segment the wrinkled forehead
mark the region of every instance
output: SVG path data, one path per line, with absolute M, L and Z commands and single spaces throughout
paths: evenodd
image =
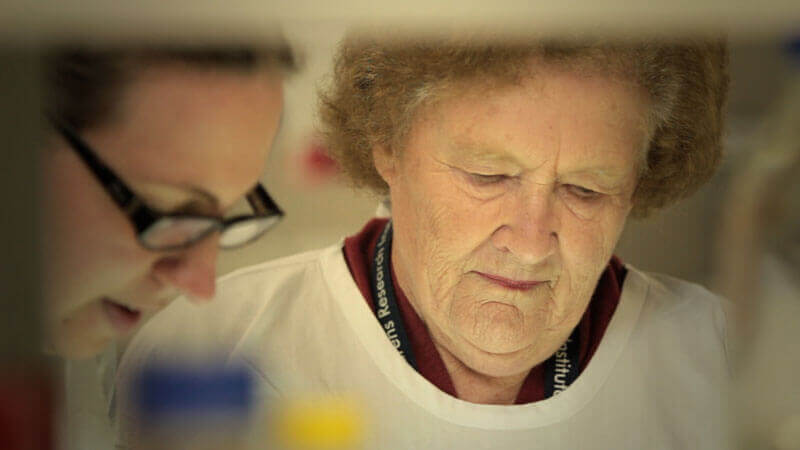
M 526 65 L 515 67 L 516 73 L 507 73 L 502 76 L 475 76 L 437 83 L 421 92 L 401 145 L 408 144 L 407 137 L 414 128 L 424 123 L 436 123 L 443 128 L 448 128 L 455 134 L 463 134 L 464 123 L 449 123 L 449 118 L 442 114 L 445 106 L 471 99 L 473 104 L 492 104 L 498 114 L 512 105 L 498 99 L 517 97 L 524 97 L 529 105 L 542 104 L 543 108 L 557 108 L 559 104 L 567 110 L 578 108 L 583 112 L 600 108 L 607 113 L 594 115 L 595 119 L 604 122 L 603 126 L 620 129 L 631 129 L 629 124 L 634 122 L 635 146 L 642 159 L 646 157 L 646 151 L 655 128 L 652 113 L 650 97 L 647 92 L 636 80 L 631 70 L 625 69 L 626 62 L 607 62 L 585 59 L 553 60 L 535 56 L 527 59 Z M 545 96 L 549 97 L 545 103 Z

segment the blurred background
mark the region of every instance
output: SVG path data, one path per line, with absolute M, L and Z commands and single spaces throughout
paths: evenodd
M 730 297 L 747 311 L 753 334 L 742 333 L 742 341 L 747 341 L 741 403 L 749 406 L 741 422 L 743 438 L 779 449 L 800 445 L 800 409 L 800 389 L 789 378 L 800 370 L 800 353 L 793 347 L 800 339 L 800 267 L 790 248 L 800 248 L 799 222 L 784 222 L 777 231 L 756 220 L 750 224 L 762 231 L 756 243 L 752 233 L 737 234 L 725 223 L 748 215 L 745 211 L 736 216 L 737 185 L 763 153 L 800 153 L 800 142 L 791 127 L 800 128 L 800 97 L 787 94 L 800 78 L 800 56 L 790 43 L 800 37 L 800 1 L 749 2 L 724 0 L 651 2 L 602 1 L 584 2 L 475 1 L 443 2 L 404 1 L 280 2 L 276 1 L 212 2 L 120 2 L 84 1 L 35 2 L 5 0 L 0 7 L 0 39 L 3 46 L 3 151 L 2 204 L 12 206 L 3 212 L 2 241 L 8 257 L 3 262 L 3 313 L 28 307 L 14 317 L 29 317 L 36 308 L 18 300 L 38 296 L 35 274 L 36 256 L 35 215 L 29 206 L 36 201 L 34 187 L 21 194 L 18 186 L 32 186 L 36 177 L 35 144 L 38 119 L 35 58 L 31 57 L 41 45 L 71 38 L 106 43 L 129 39 L 164 41 L 266 39 L 279 27 L 302 59 L 301 70 L 286 81 L 284 121 L 262 181 L 286 212 L 285 220 L 258 242 L 239 250 L 223 252 L 217 269 L 220 275 L 243 266 L 331 244 L 357 231 L 375 212 L 379 199 L 341 185 L 314 132 L 317 89 L 326 82 L 336 44 L 351 27 L 399 27 L 416 36 L 444 28 L 461 27 L 517 36 L 529 33 L 556 33 L 589 30 L 627 35 L 656 34 L 671 38 L 693 33 L 726 32 L 731 42 L 731 82 L 725 159 L 716 177 L 690 199 L 642 221 L 630 221 L 617 250 L 623 260 L 641 269 L 661 272 L 705 285 Z M 103 408 L 93 379 L 97 369 L 91 361 L 73 366 L 72 397 L 77 411 Z M 6 361 L 17 358 L 25 322 L 5 320 Z M 790 195 L 779 208 L 800 210 L 800 200 Z M 763 386 L 779 386 L 774 397 L 763 396 Z M 789 236 L 775 243 L 763 235 Z M 749 283 L 746 290 L 735 286 L 735 281 Z M 751 367 L 780 367 L 775 370 L 756 370 Z M 748 395 L 759 396 L 755 404 Z M 782 128 L 769 125 L 780 121 Z

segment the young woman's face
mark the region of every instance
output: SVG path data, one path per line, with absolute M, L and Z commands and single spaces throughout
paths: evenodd
M 125 88 L 115 121 L 79 133 L 101 159 L 151 207 L 159 211 L 222 215 L 254 186 L 262 172 L 282 111 L 282 79 L 271 72 L 240 73 L 232 70 L 199 68 L 175 63 L 147 67 Z M 92 357 L 114 339 L 126 335 L 182 292 L 192 299 L 205 300 L 214 296 L 215 265 L 219 236 L 215 234 L 184 251 L 164 253 L 150 252 L 139 245 L 134 227 L 91 172 L 64 140 L 54 138 L 45 155 L 45 292 L 49 348 L 66 357 Z

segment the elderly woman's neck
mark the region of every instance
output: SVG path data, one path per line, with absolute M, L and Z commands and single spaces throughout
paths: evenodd
M 469 402 L 483 404 L 512 405 L 515 401 L 528 373 L 526 372 L 506 377 L 492 377 L 476 372 L 461 362 L 443 347 L 435 345 L 451 378 L 458 398 Z

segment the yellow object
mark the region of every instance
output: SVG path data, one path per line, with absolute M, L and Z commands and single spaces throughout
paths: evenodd
M 280 443 L 290 449 L 353 449 L 360 448 L 364 433 L 363 406 L 353 397 L 341 395 L 326 395 L 324 396 L 308 396 L 289 398 L 283 404 L 278 406 L 273 421 L 273 429 L 274 435 Z

